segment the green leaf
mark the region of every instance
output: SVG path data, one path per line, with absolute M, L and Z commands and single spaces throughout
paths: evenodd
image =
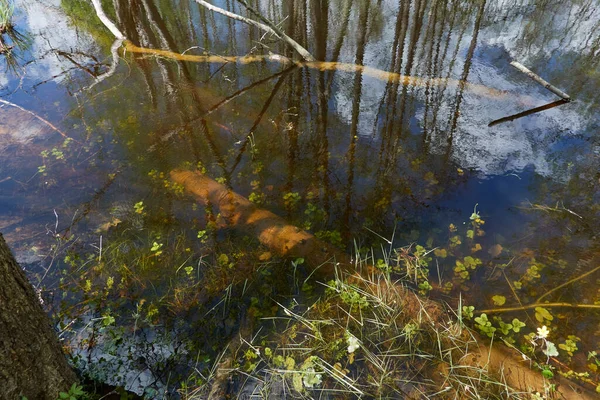
M 498 321 L 500 333 L 501 332 L 504 335 L 508 335 L 510 331 L 513 327 L 511 323 L 508 324 L 504 323 L 501 319 Z
M 445 249 L 435 249 L 434 251 L 434 255 L 437 257 L 442 258 L 446 258 L 447 256 L 447 250 Z
M 492 300 L 495 305 L 500 306 L 504 305 L 506 301 L 506 297 L 500 295 L 496 295 L 492 297 Z
M 60 399 L 67 399 L 71 396 L 68 393 L 64 392 L 60 392 L 59 395 Z
M 474 230 L 467 230 L 466 234 L 467 238 L 472 239 L 474 238 Z
M 475 307 L 473 306 L 464 306 L 462 307 L 463 315 L 464 317 L 468 319 L 472 318 Z
M 520 320 L 516 318 L 512 321 L 513 330 L 516 334 L 517 333 L 521 330 L 520 329 L 526 326 L 526 324 L 520 321 Z
M 80 396 L 84 394 L 83 387 L 75 384 L 73 384 L 70 391 L 72 395 Z
M 544 322 L 544 320 L 552 321 L 553 317 L 548 310 L 542 307 L 536 307 L 535 310 L 536 314 L 535 315 L 536 320 L 540 322 Z
M 542 376 L 546 379 L 552 379 L 554 376 L 553 372 L 549 369 L 543 369 L 542 372 Z

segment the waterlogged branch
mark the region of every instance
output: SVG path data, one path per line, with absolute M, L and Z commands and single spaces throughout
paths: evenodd
M 244 1 L 237 0 L 242 4 L 252 13 L 258 16 L 264 23 L 259 22 L 225 10 L 203 0 L 194 0 L 199 4 L 214 12 L 221 14 L 228 17 L 245 23 L 249 25 L 254 26 L 266 32 L 274 35 L 282 39 L 289 45 L 306 61 L 314 61 L 315 59 L 307 50 L 294 40 L 284 33 L 271 22 L 269 21 L 252 8 Z
M 583 274 L 564 283 L 548 291 L 537 299 L 535 303 L 540 303 L 542 299 L 546 297 L 550 294 L 564 287 L 572 284 L 590 275 L 599 270 L 600 270 L 600 266 L 597 267 Z
M 498 313 L 502 313 L 516 311 L 522 311 L 532 309 L 539 307 L 548 308 L 565 308 L 588 309 L 593 309 L 600 310 L 600 304 L 582 304 L 562 302 L 548 303 L 537 303 L 521 306 L 507 307 L 491 309 L 482 310 L 478 310 L 479 313 L 491 314 Z
M 458 85 L 460 80 L 441 78 L 423 78 L 415 76 L 404 75 L 364 65 L 336 62 L 308 61 L 294 61 L 284 56 L 275 54 L 265 55 L 232 56 L 210 55 L 198 55 L 184 54 L 163 50 L 139 47 L 126 40 L 125 45 L 126 51 L 133 53 L 153 55 L 183 61 L 202 63 L 224 64 L 229 63 L 248 64 L 266 62 L 276 62 L 287 66 L 293 64 L 301 68 L 308 68 L 320 71 L 338 71 L 352 73 L 359 72 L 363 75 L 382 81 L 424 87 L 428 84 L 431 86 Z M 504 98 L 508 92 L 481 85 L 466 82 L 465 87 L 473 93 L 490 98 Z M 531 100 L 527 98 L 523 98 L 524 101 Z
M 553 108 L 567 103 L 570 101 L 563 99 L 557 101 L 550 103 L 537 107 L 515 114 L 498 119 L 493 121 L 488 124 L 488 128 L 502 123 L 512 121 L 521 118 Z

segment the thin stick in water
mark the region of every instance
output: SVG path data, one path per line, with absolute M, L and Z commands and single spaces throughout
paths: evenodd
M 521 64 L 513 60 L 510 64 L 521 72 L 528 76 L 530 78 L 543 86 L 548 90 L 557 95 L 566 101 L 571 101 L 571 97 L 567 94 L 561 90 L 551 84 Z

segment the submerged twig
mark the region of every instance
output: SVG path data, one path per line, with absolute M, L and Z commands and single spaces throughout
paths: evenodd
M 569 308 L 592 309 L 600 309 L 600 305 L 596 304 L 583 304 L 562 302 L 546 303 L 537 302 L 532 304 L 521 306 L 507 307 L 491 309 L 478 310 L 478 312 L 487 314 L 500 313 L 515 311 L 522 311 L 539 307 L 550 308 Z
M 16 104 L 3 99 L 0 99 L 0 103 L 16 108 L 29 114 L 48 126 L 52 129 L 57 132 L 62 136 L 73 140 L 79 143 L 79 142 L 71 138 L 65 133 L 50 122 L 37 114 L 34 112 L 24 108 Z
M 531 109 L 515 114 L 498 119 L 493 121 L 488 124 L 488 128 L 504 122 L 508 122 L 517 119 L 536 113 L 541 112 L 567 103 L 570 101 L 563 99 L 550 103 Z
M 536 300 L 536 303 L 540 303 L 542 299 L 549 295 L 550 294 L 560 289 L 584 278 L 599 270 L 600 270 L 600 266 L 597 267 L 581 275 L 553 288 L 545 293 Z
M 515 61 L 513 61 L 509 64 L 514 67 L 526 75 L 530 78 L 543 86 L 548 90 L 557 95 L 566 101 L 571 101 L 571 97 L 567 94 L 561 90 L 551 84 L 521 64 Z

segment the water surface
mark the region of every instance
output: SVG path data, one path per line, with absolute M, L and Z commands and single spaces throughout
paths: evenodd
M 298 60 L 292 49 L 273 36 L 208 11 L 192 2 L 114 1 L 106 11 L 133 45 L 165 53 L 121 51 L 115 73 L 104 77 L 112 62 L 110 48 L 114 39 L 84 0 L 43 1 L 17 0 L 16 28 L 24 41 L 0 79 L 1 97 L 31 112 L 4 105 L 0 110 L 0 229 L 35 283 L 63 311 L 95 291 L 84 282 L 102 282 L 121 319 L 148 305 L 197 322 L 229 285 L 242 284 L 243 299 L 294 296 L 283 278 L 280 287 L 261 287 L 260 257 L 266 250 L 254 239 L 223 225 L 216 214 L 186 196 L 168 178 L 171 169 L 195 167 L 261 206 L 349 252 L 360 246 L 379 248 L 382 235 L 398 247 L 419 243 L 429 249 L 455 248 L 451 257 L 438 257 L 430 276 L 441 286 L 453 282 L 448 299 L 453 302 L 460 292 L 479 308 L 492 307 L 491 295 L 504 294 L 511 304 L 530 303 L 550 289 L 597 267 L 599 112 L 600 8 L 595 0 L 534 2 L 526 0 L 483 1 L 389 0 L 256 1 L 260 10 L 321 61 L 337 63 L 299 66 L 273 58 L 247 63 L 248 56 L 276 54 Z M 585 351 L 597 350 L 598 313 L 555 310 L 566 335 L 577 331 Z M 560 99 L 509 65 L 514 59 L 571 95 L 575 101 L 489 127 L 492 122 Z M 595 273 L 548 296 L 547 300 L 589 304 L 600 301 Z M 240 315 L 227 307 L 218 323 L 202 331 L 198 354 L 215 354 L 214 342 L 230 335 Z M 483 264 L 466 280 L 455 277 L 455 261 L 473 253 Z M 239 56 L 238 63 L 182 61 L 173 54 Z M 135 362 L 147 377 L 139 386 L 166 387 L 164 372 Z M 466 236 L 474 210 L 485 222 L 482 235 L 471 239 Z M 191 328 L 180 321 L 165 325 L 164 336 Z M 244 14 L 235 1 L 215 1 L 219 6 Z M 215 289 L 209 300 L 195 294 L 199 287 Z M 517 299 L 512 297 L 515 281 L 525 284 Z M 78 288 L 73 295 L 62 295 L 68 282 Z M 461 235 L 462 246 L 449 246 L 455 235 Z M 354 69 L 342 64 L 366 65 L 372 70 Z M 186 281 L 180 297 L 175 287 Z M 166 360 L 175 349 L 164 349 Z

